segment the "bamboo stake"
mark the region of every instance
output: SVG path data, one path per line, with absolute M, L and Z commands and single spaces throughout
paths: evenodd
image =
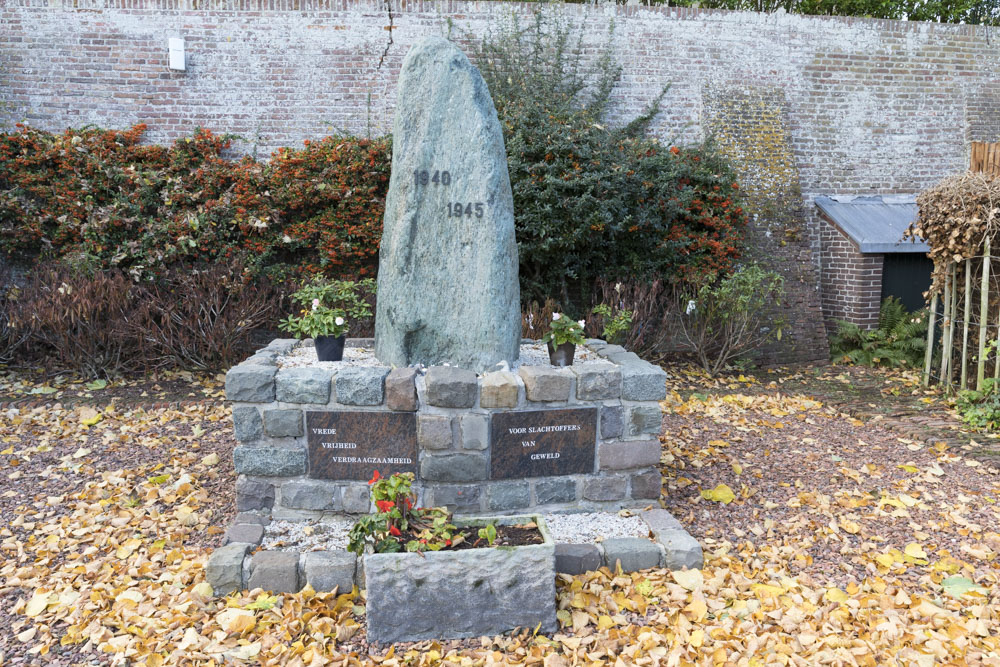
M 1000 379 L 1000 346 L 994 349 L 994 379 Z M 1000 339 L 1000 309 L 998 309 L 997 326 L 997 338 Z
M 961 365 L 960 388 L 963 390 L 967 389 L 968 351 L 969 323 L 971 315 L 971 259 L 966 259 L 965 264 L 965 287 L 963 321 L 962 361 Z
M 942 315 L 942 354 L 939 372 L 939 382 L 947 388 L 948 384 L 948 369 L 950 360 L 951 348 L 951 342 L 949 336 L 951 328 L 950 316 L 951 312 L 952 294 L 951 265 L 946 270 L 944 290 L 944 303 Z
M 936 323 L 936 310 L 938 302 L 938 294 L 934 293 L 932 297 L 928 314 L 928 330 L 925 350 L 924 369 L 922 380 L 922 385 L 926 387 L 930 385 L 933 351 L 935 325 Z
M 958 314 L 958 303 L 957 262 L 953 262 L 951 268 L 951 310 L 949 316 L 949 330 L 948 337 L 949 359 L 947 371 L 947 382 L 948 390 L 951 390 L 955 366 L 953 355 L 953 351 L 955 347 L 955 333 Z
M 976 390 L 981 391 L 984 383 L 985 361 L 984 357 L 987 334 L 987 323 L 989 300 L 989 280 L 991 249 L 991 237 L 987 236 L 984 243 L 980 309 L 979 333 L 977 367 L 977 381 Z

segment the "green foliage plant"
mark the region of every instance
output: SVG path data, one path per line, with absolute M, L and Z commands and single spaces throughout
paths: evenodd
M 370 481 L 372 499 L 377 511 L 358 520 L 349 532 L 349 550 L 361 556 L 368 548 L 377 553 L 437 551 L 454 547 L 465 541 L 465 534 L 452 523 L 452 517 L 445 507 L 425 508 L 415 506 L 415 495 L 412 490 L 414 475 L 410 473 L 399 473 L 382 478 L 377 470 Z M 496 536 L 495 525 L 489 524 L 484 529 L 492 528 L 493 540 Z
M 602 318 L 603 324 L 602 336 L 607 343 L 619 344 L 623 339 L 631 327 L 633 322 L 633 314 L 630 310 L 615 308 L 602 302 L 593 308 L 593 314 Z
M 527 25 L 516 16 L 497 22 L 482 41 L 476 59 L 491 92 L 503 130 L 513 195 L 520 266 L 521 292 L 524 304 L 553 297 L 567 310 L 585 310 L 597 278 L 668 276 L 673 283 L 703 281 L 706 277 L 731 270 L 737 258 L 747 220 L 732 167 L 708 144 L 684 148 L 661 144 L 645 132 L 659 111 L 665 88 L 637 118 L 621 126 L 607 121 L 613 90 L 622 76 L 609 41 L 589 68 L 581 58 L 585 50 L 572 29 L 552 13 L 538 11 Z
M 703 370 L 713 376 L 723 369 L 729 361 L 746 354 L 773 340 L 780 339 L 783 322 L 779 319 L 768 319 L 770 314 L 776 312 L 783 296 L 784 289 L 782 276 L 752 263 L 741 267 L 733 273 L 698 288 L 679 292 L 676 317 L 679 345 L 694 353 Z
M 282 320 L 279 325 L 281 329 L 290 333 L 299 338 L 315 338 L 319 336 L 344 336 L 349 330 L 348 318 L 353 320 L 372 316 L 371 306 L 364 296 L 374 294 L 376 287 L 374 279 L 362 279 L 361 281 L 337 280 L 328 281 L 320 277 L 315 277 L 292 295 L 292 300 L 303 307 L 298 316 L 290 316 Z
M 551 344 L 553 348 L 557 348 L 562 345 L 568 343 L 576 345 L 581 345 L 585 342 L 584 333 L 584 328 L 585 324 L 584 320 L 575 321 L 565 314 L 559 313 L 553 313 L 549 331 L 542 337 L 541 342 Z
M 672 6 L 695 6 L 710 9 L 721 9 L 762 12 L 772 12 L 782 9 L 790 13 L 818 15 L 858 16 L 870 18 L 968 24 L 1000 25 L 1000 2 L 996 0 L 750 0 L 651 0 L 644 0 L 643 4 L 668 4 Z
M 985 378 L 982 390 L 963 390 L 959 392 L 955 405 L 957 411 L 963 421 L 969 426 L 977 430 L 992 432 L 1000 429 L 1000 381 L 993 378 Z M 992 343 L 995 347 L 996 340 Z
M 866 330 L 853 323 L 842 321 L 838 322 L 838 328 L 831 338 L 831 356 L 833 361 L 868 366 L 919 368 L 924 361 L 928 321 L 926 309 L 911 314 L 896 297 L 887 297 L 881 304 L 877 329 Z

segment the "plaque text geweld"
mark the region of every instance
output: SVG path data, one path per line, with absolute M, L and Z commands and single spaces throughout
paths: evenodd
M 491 479 L 503 479 L 593 473 L 594 467 L 596 440 L 597 408 L 577 408 L 573 409 L 552 409 L 516 412 L 494 413 L 491 418 L 490 434 L 491 452 Z

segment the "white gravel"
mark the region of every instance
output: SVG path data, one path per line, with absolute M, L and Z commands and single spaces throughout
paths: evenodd
M 276 362 L 279 368 L 315 366 L 335 371 L 350 366 L 376 366 L 381 365 L 375 356 L 373 348 L 367 347 L 345 347 L 343 360 L 335 362 L 319 362 L 313 346 L 295 348 L 290 354 L 279 357 Z M 551 366 L 546 345 L 541 343 L 533 343 L 520 345 L 520 359 L 512 365 L 514 370 L 520 366 Z M 578 346 L 575 351 L 574 365 L 579 365 L 603 361 L 596 352 L 585 346 Z
M 623 516 L 619 514 L 603 512 L 601 513 L 583 513 L 547 514 L 543 516 L 553 540 L 557 543 L 570 543 L 574 544 L 597 543 L 605 539 L 634 537 L 649 538 L 649 528 L 643 519 L 637 516 Z
M 348 534 L 354 523 L 353 519 L 345 517 L 332 517 L 321 521 L 290 521 L 286 520 L 272 521 L 265 529 L 262 545 L 263 549 L 282 551 L 307 551 L 346 550 L 349 542 Z

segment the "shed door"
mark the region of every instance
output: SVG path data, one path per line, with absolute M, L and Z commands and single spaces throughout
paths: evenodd
M 923 294 L 930 286 L 933 263 L 924 253 L 898 253 L 884 255 L 881 300 L 893 295 L 899 299 L 908 310 L 915 311 L 925 307 L 926 303 Z

